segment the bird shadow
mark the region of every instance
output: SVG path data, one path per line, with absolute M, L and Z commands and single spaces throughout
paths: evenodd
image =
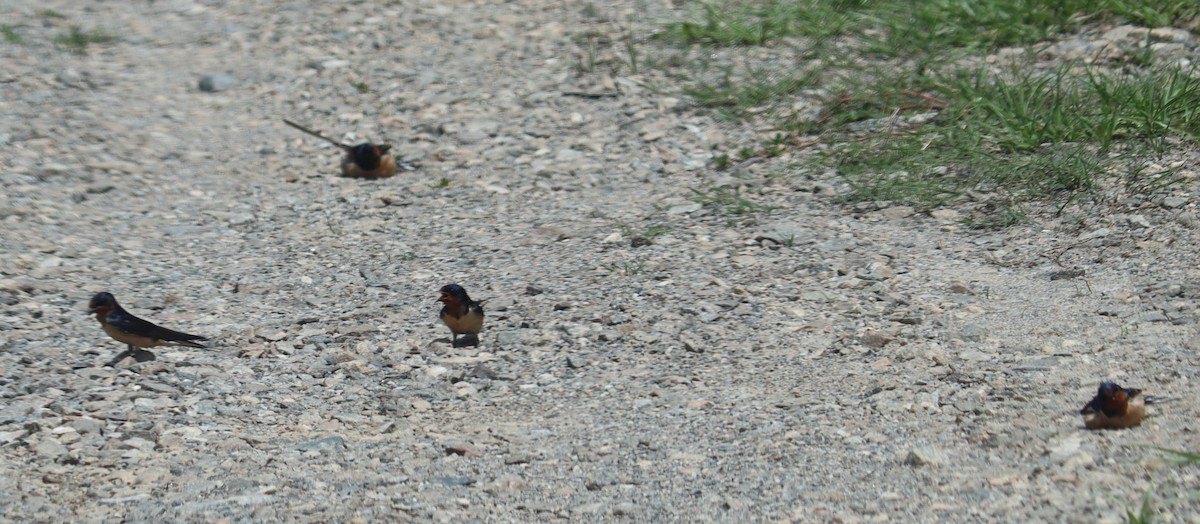
M 434 342 L 439 343 L 449 343 L 452 347 L 456 348 L 469 347 L 467 346 L 478 347 L 480 342 L 478 335 L 472 334 L 466 334 L 458 336 L 456 341 L 449 338 L 443 337 L 435 339 Z
M 156 360 L 156 356 L 150 351 L 138 349 L 124 351 L 117 355 L 105 365 L 108 367 L 117 367 L 117 364 L 126 358 L 131 356 L 137 363 L 142 363 Z

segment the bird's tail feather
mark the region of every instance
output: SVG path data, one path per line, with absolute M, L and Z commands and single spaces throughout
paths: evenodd
M 325 136 L 315 131 L 287 119 L 282 119 L 285 123 L 301 131 L 336 145 L 344 150 L 350 150 L 352 147 Z

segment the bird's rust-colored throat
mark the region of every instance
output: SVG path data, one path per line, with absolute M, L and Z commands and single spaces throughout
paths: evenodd
M 103 323 L 106 316 L 115 309 L 111 306 L 97 306 L 89 309 L 89 313 L 94 314 L 97 320 Z

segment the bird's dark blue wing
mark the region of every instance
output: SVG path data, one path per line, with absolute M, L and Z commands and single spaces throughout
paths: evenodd
M 105 317 L 107 323 L 124 332 L 164 341 L 187 343 L 196 340 L 207 340 L 206 337 L 170 330 L 134 316 L 122 310 L 118 309 L 111 312 Z M 190 343 L 189 345 L 200 347 L 198 344 Z

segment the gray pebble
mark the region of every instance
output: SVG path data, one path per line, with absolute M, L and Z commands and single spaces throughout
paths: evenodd
M 225 74 L 206 74 L 201 77 L 198 83 L 199 91 L 208 92 L 218 92 L 227 90 L 237 86 L 239 82 L 237 78 L 231 75 Z

